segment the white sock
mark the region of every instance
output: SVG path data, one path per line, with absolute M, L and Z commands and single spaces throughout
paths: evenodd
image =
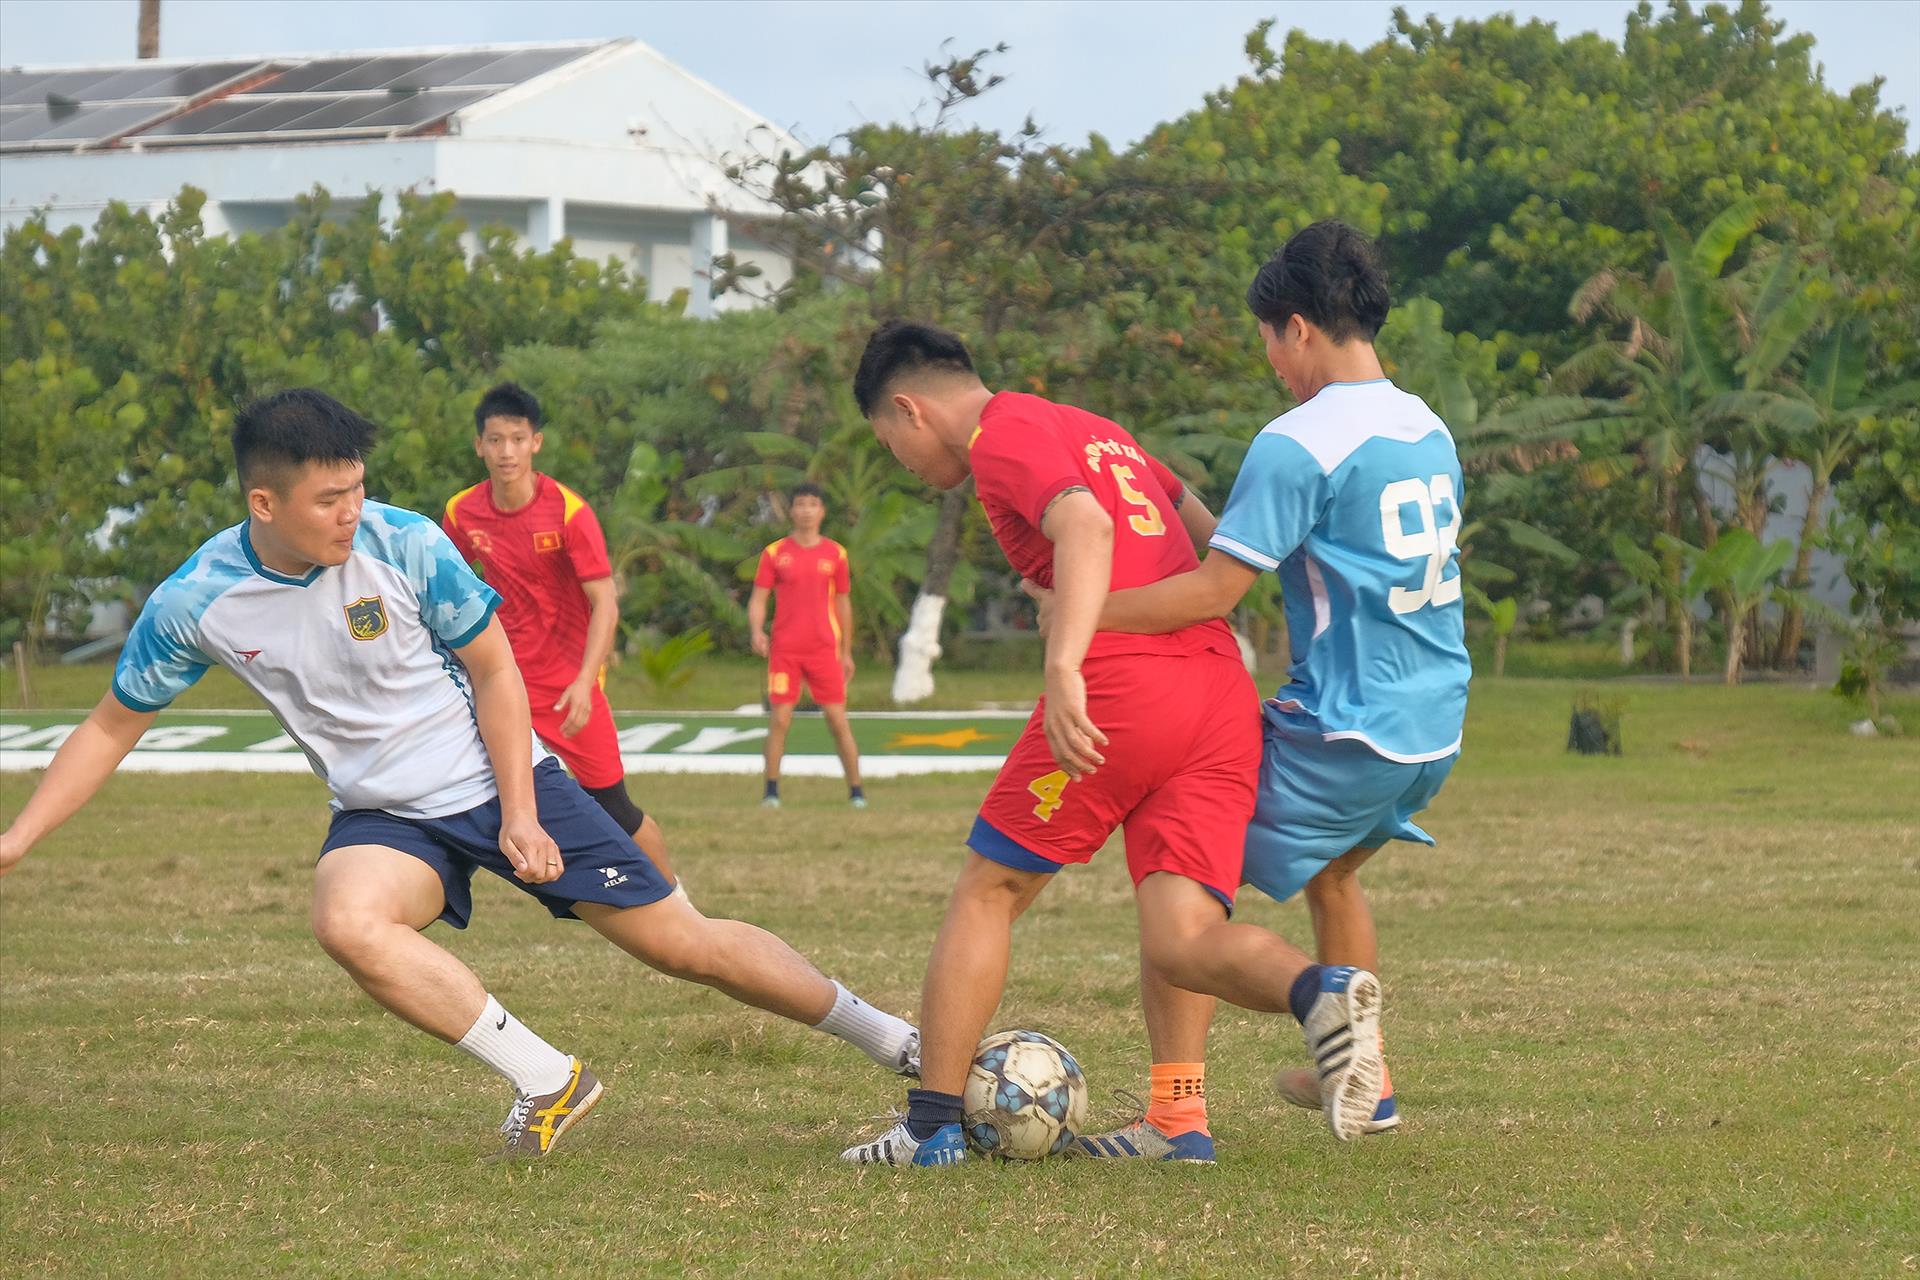
M 843 1039 L 859 1048 L 875 1062 L 893 1071 L 905 1066 L 909 1049 L 917 1042 L 918 1032 L 912 1024 L 866 1003 L 836 980 L 834 1006 L 814 1028 Z
M 571 1076 L 573 1059 L 551 1046 L 508 1012 L 489 994 L 485 1006 L 475 1023 L 457 1043 L 456 1047 L 469 1053 L 510 1081 L 518 1093 L 537 1096 L 555 1091 L 563 1087 Z

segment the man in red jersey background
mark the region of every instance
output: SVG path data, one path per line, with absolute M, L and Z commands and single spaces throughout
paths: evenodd
M 1228 628 L 1212 619 L 1155 636 L 1102 630 L 1098 623 L 1109 592 L 1161 581 L 1198 567 L 1190 535 L 1212 518 L 1119 424 L 1075 407 L 985 387 L 959 337 L 931 326 L 892 320 L 873 332 L 854 377 L 854 398 L 879 440 L 910 472 L 946 491 L 974 478 L 995 539 L 1016 572 L 1056 594 L 1045 652 L 1045 692 L 982 804 L 926 970 L 921 1003 L 921 1087 L 909 1090 L 906 1116 L 883 1134 L 842 1153 L 851 1162 L 940 1168 L 966 1160 L 962 1093 L 979 1040 L 1001 999 L 1008 971 L 1012 925 L 1062 868 L 1090 861 L 1116 829 L 1123 830 L 1139 920 L 1143 1002 L 1164 1007 L 1182 989 L 1300 1020 L 1315 1063 L 1323 1113 L 1337 1139 L 1357 1137 L 1380 1099 L 1379 981 L 1364 969 L 1317 964 L 1276 933 L 1231 921 L 1262 748 L 1258 697 Z M 1083 1157 L 1212 1162 L 1216 1156 L 1203 1104 L 1207 1001 L 1198 1011 L 1152 1019 L 1152 1101 L 1142 1121 L 1106 1135 L 1060 1134 L 1060 1145 Z
M 853 807 L 866 808 L 856 748 L 846 713 L 846 685 L 854 671 L 849 563 L 844 547 L 820 533 L 826 512 L 824 492 L 813 483 L 801 483 L 788 496 L 793 533 L 766 547 L 760 558 L 748 604 L 748 618 L 754 652 L 769 659 L 767 694 L 771 717 L 765 753 L 765 789 L 762 805 L 778 808 L 780 769 L 791 721 L 804 684 L 818 704 L 833 735 Z M 771 639 L 765 627 L 769 595 L 776 597 Z
M 488 468 L 489 480 L 459 492 L 448 501 L 442 521 L 444 531 L 502 597 L 499 613 L 527 690 L 535 731 L 587 791 L 671 879 L 661 829 L 629 797 L 614 721 L 601 685 L 617 622 L 617 603 L 604 536 L 591 507 L 574 491 L 535 470 L 532 462 L 543 444 L 543 414 L 535 396 L 510 381 L 491 388 L 477 405 L 475 451 Z

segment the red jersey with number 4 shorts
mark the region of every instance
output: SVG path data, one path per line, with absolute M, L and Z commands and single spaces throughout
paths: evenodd
M 588 724 L 570 739 L 561 732 L 565 714 L 552 708 L 577 676 L 585 655 L 590 608 L 581 584 L 612 575 L 604 535 L 590 506 L 575 492 L 546 475 L 536 474 L 534 499 L 521 508 L 504 512 L 494 504 L 491 483 L 484 482 L 457 493 L 447 502 L 441 526 L 465 556 L 483 569 L 485 579 L 503 597 L 499 614 L 527 689 L 534 730 L 586 788 L 601 788 L 623 781 L 625 774 L 610 706 L 596 683 Z
M 797 703 L 804 683 L 818 704 L 833 705 L 846 702 L 844 672 L 839 659 L 841 632 L 835 603 L 850 593 L 850 568 L 844 547 L 824 537 L 808 548 L 789 536 L 770 545 L 762 552 L 753 585 L 774 592 L 774 616 L 769 645 L 768 700 L 774 704 Z
M 1097 631 L 1082 666 L 1090 718 L 1108 737 L 1103 764 L 1091 775 L 1072 781 L 1053 758 L 1043 731 L 1043 697 L 984 801 L 968 843 L 980 855 L 1010 866 L 1043 872 L 1090 860 L 1116 828 L 1124 828 L 1129 870 L 1135 883 L 1159 870 L 1200 882 L 1230 907 L 1240 882 L 1245 830 L 1253 814 L 1262 743 L 1258 696 L 1227 625 L 1214 620 L 1159 636 Z M 1044 586 L 1053 586 L 1053 545 L 1039 529 L 1048 506 L 1068 489 L 1085 488 L 1114 521 L 1111 589 L 1139 587 L 1198 568 L 1197 556 L 1174 507 L 1184 487 L 1119 425 L 1086 411 L 1031 395 L 1002 392 L 989 400 L 969 448 L 971 469 L 996 539 L 1014 570 Z

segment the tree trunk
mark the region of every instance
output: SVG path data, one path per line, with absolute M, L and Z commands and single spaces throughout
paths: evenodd
M 1725 684 L 1730 687 L 1735 686 L 1738 682 L 1744 646 L 1744 637 L 1745 611 L 1735 610 L 1729 613 L 1729 628 L 1726 665 L 1725 670 Z
M 1503 677 L 1509 639 L 1509 634 L 1496 634 L 1495 641 L 1494 664 L 1494 676 L 1498 678 Z
M 1803 591 L 1810 583 L 1810 561 L 1821 508 L 1824 502 L 1830 477 L 1817 471 L 1814 476 L 1793 569 L 1786 584 L 1790 592 Z M 1803 630 L 1803 611 L 1798 601 L 1789 601 L 1782 623 L 1781 631 L 1773 662 L 1774 668 L 1789 671 L 1796 666 Z
M 1691 672 L 1692 624 L 1691 609 L 1683 602 L 1677 609 L 1678 625 L 1676 630 L 1678 656 L 1681 678 L 1685 681 L 1690 681 Z
M 941 500 L 938 523 L 928 549 L 927 570 L 915 600 L 906 631 L 902 634 L 892 693 L 895 704 L 910 704 L 929 698 L 936 689 L 931 667 L 942 651 L 938 642 L 950 580 L 958 560 L 960 531 L 973 490 L 972 480 L 945 493 Z
M 137 57 L 142 60 L 158 58 L 160 48 L 160 0 L 140 0 L 138 12 L 137 45 Z

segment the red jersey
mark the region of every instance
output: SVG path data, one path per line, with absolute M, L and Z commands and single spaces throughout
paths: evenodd
M 841 630 L 834 602 L 850 593 L 850 570 L 846 552 L 840 544 L 823 537 L 813 547 L 804 547 L 789 536 L 770 545 L 762 552 L 753 585 L 775 592 L 775 611 L 769 647 L 788 654 L 839 650 Z
M 1176 476 L 1147 454 L 1120 425 L 1080 409 L 1023 393 L 1000 392 L 988 401 L 969 447 L 971 469 L 994 536 L 1014 569 L 1042 586 L 1053 586 L 1053 545 L 1039 527 L 1052 500 L 1069 488 L 1087 488 L 1112 517 L 1114 532 L 1110 586 L 1114 591 L 1145 585 L 1198 568 L 1198 560 L 1173 504 L 1185 490 Z M 1159 636 L 1097 631 L 1088 650 L 1088 658 L 1123 654 L 1190 654 L 1209 650 L 1239 659 L 1239 650 L 1224 622 L 1215 620 Z
M 592 510 L 580 496 L 553 479 L 536 473 L 534 498 L 520 509 L 503 512 L 494 505 L 491 482 L 483 482 L 455 494 L 446 504 L 442 527 L 464 555 L 483 570 L 486 580 L 503 597 L 499 615 L 528 688 L 558 691 L 577 678 L 585 654 L 590 607 L 580 584 L 612 575 L 604 535 Z

